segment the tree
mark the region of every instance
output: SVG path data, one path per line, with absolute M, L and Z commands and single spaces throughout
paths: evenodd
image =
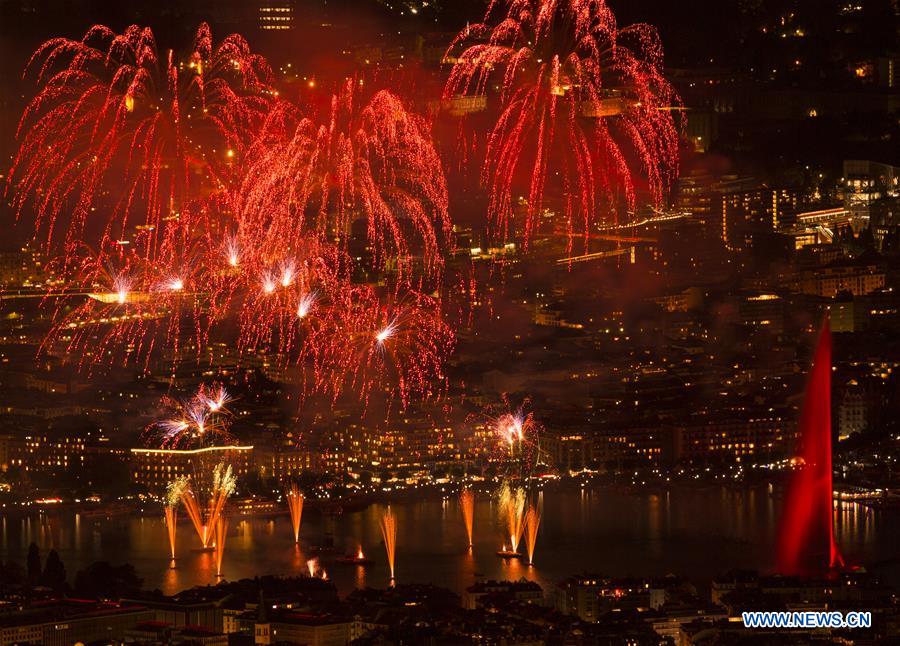
M 37 583 L 41 577 L 42 569 L 40 554 L 39 549 L 36 543 L 32 542 L 29 546 L 27 556 L 27 572 L 28 582 L 33 585 Z
M 0 585 L 22 585 L 26 580 L 26 573 L 20 564 L 14 561 L 6 561 L 0 568 Z
M 143 581 L 137 576 L 133 566 L 129 564 L 114 566 L 107 562 L 103 561 L 93 563 L 84 570 L 77 572 L 74 583 L 74 591 L 80 597 L 98 599 L 118 599 L 136 594 L 140 591 Z
M 64 592 L 66 587 L 66 570 L 56 550 L 51 550 L 46 560 L 41 580 L 42 585 L 52 588 L 56 592 Z

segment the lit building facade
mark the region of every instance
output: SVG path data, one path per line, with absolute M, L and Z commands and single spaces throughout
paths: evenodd
M 131 470 L 132 482 L 156 493 L 164 492 L 169 483 L 182 476 L 192 476 L 212 469 L 221 462 L 231 465 L 235 476 L 240 479 L 247 476 L 253 468 L 253 446 L 226 446 L 187 450 L 176 450 L 135 448 L 131 449 Z

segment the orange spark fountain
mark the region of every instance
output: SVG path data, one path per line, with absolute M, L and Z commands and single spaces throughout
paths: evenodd
M 308 573 L 310 578 L 319 578 L 325 580 L 328 578 L 326 570 L 320 566 L 319 558 L 312 558 L 306 562 Z
M 528 557 L 528 564 L 533 566 L 533 556 L 539 527 L 541 518 L 539 511 L 533 506 L 529 505 L 528 510 L 525 516 L 525 534 L 526 546 Z
M 510 542 L 510 552 L 516 552 L 525 529 L 525 491 L 521 487 L 514 490 L 510 489 L 505 483 L 500 490 L 500 513 L 506 523 L 507 531 Z
M 286 497 L 289 508 L 295 544 L 299 544 L 299 534 L 301 523 L 304 499 L 297 484 L 292 484 L 286 493 Z
M 217 573 L 217 577 L 222 577 L 222 564 L 224 552 L 227 533 L 227 519 L 223 516 L 219 516 L 215 526 L 215 554 Z
M 170 546 L 171 558 L 174 562 L 175 556 L 176 524 L 177 520 L 177 508 L 167 505 L 165 508 L 165 519 Z
M 219 520 L 224 510 L 227 500 L 235 491 L 236 482 L 231 467 L 221 463 L 213 469 L 211 486 L 206 518 L 204 519 L 201 505 L 187 476 L 178 479 L 176 487 L 180 494 L 180 499 L 184 506 L 201 541 L 202 549 L 208 550 Z
M 181 496 L 181 500 L 190 519 L 201 541 L 201 545 L 204 550 L 209 548 L 209 538 L 208 526 L 204 524 L 199 504 L 196 497 L 188 485 L 185 487 Z M 187 481 L 186 476 L 183 480 Z
M 177 518 L 177 508 L 182 498 L 186 482 L 182 479 L 177 479 L 167 485 L 167 490 L 164 510 L 165 512 L 165 520 L 170 547 L 171 559 L 175 561 Z
M 389 507 L 384 513 L 381 520 L 381 528 L 389 565 L 391 582 L 394 580 L 395 568 L 395 558 L 396 536 L 397 532 L 396 519 Z
M 460 495 L 460 505 L 462 512 L 468 538 L 468 546 L 470 549 L 473 545 L 473 531 L 474 509 L 474 493 L 469 489 L 463 489 Z

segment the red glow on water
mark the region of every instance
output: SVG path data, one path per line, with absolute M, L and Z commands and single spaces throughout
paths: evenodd
M 844 566 L 844 561 L 836 542 L 833 528 L 831 418 L 831 371 L 832 337 L 827 319 L 819 337 L 805 395 L 800 421 L 800 435 L 797 455 L 803 465 L 794 474 L 788 488 L 778 543 L 778 569 L 782 574 L 797 575 Z M 822 561 L 827 549 L 827 569 Z

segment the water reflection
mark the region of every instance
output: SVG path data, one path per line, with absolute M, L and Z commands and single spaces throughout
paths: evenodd
M 588 571 L 614 575 L 683 573 L 702 581 L 733 567 L 771 569 L 781 498 L 779 492 L 763 488 L 743 491 L 718 488 L 629 493 L 618 488 L 549 490 L 535 498 L 542 514 L 534 568 L 519 560 L 502 560 L 495 555 L 504 538 L 491 497 L 480 493 L 475 500 L 473 548 L 469 548 L 458 500 L 440 499 L 391 504 L 397 519 L 397 575 L 400 582 L 434 582 L 460 592 L 478 578 L 527 578 L 547 587 L 565 576 Z M 166 593 L 216 582 L 215 554 L 197 551 L 198 537 L 185 517 L 177 524 L 175 568 L 171 566 L 165 527 L 161 512 L 159 517 L 98 519 L 62 514 L 2 518 L 0 525 L 0 559 L 24 561 L 29 542 L 36 541 L 44 552 L 57 548 L 71 577 L 94 560 L 133 564 L 147 587 L 158 587 Z M 384 587 L 390 578 L 379 523 L 384 507 L 376 504 L 363 511 L 326 518 L 311 509 L 304 511 L 300 545 L 294 544 L 289 517 L 234 519 L 229 532 L 222 574 L 230 580 L 264 574 L 303 574 L 308 560 L 316 556 L 342 593 L 367 585 Z M 894 512 L 870 509 L 854 503 L 843 503 L 836 508 L 836 538 L 852 563 L 893 559 L 900 531 Z M 354 554 L 360 547 L 373 564 L 364 566 L 336 561 L 337 555 Z M 334 541 L 334 550 L 317 551 L 327 541 Z

